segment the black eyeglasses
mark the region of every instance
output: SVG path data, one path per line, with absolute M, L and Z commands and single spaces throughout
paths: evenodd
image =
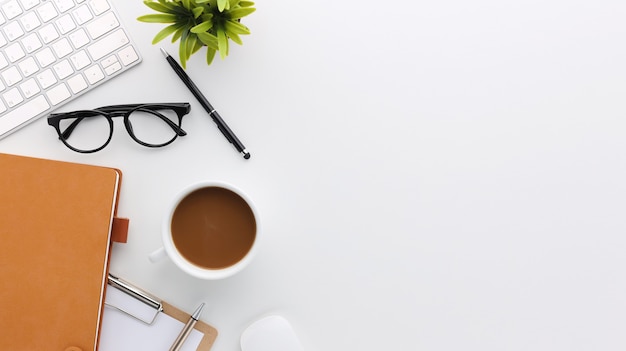
M 171 143 L 179 136 L 184 136 L 188 134 L 181 128 L 182 122 L 182 117 L 190 112 L 190 103 L 166 103 L 164 104 L 133 104 L 106 106 L 90 110 L 83 110 L 64 113 L 53 113 L 48 118 L 48 124 L 55 128 L 61 141 L 71 150 L 82 153 L 92 153 L 103 149 L 111 141 L 113 133 L 113 122 L 112 117 L 123 117 L 126 130 L 132 139 L 143 146 L 156 148 L 165 146 Z

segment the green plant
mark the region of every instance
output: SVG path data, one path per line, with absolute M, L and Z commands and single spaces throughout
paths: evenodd
M 206 57 L 207 65 L 211 64 L 218 50 L 222 59 L 228 55 L 229 49 L 229 39 L 240 45 L 244 44 L 239 36 L 250 34 L 249 29 L 240 23 L 240 19 L 254 12 L 254 2 L 241 0 L 145 0 L 145 5 L 159 13 L 140 16 L 138 20 L 144 22 L 170 24 L 157 33 L 152 42 L 154 45 L 172 34 L 172 42 L 179 40 L 179 56 L 181 64 L 185 69 L 187 60 L 205 45 L 207 49 Z

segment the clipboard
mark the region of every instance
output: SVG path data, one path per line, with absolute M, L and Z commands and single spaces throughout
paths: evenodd
M 119 351 L 144 349 L 168 351 L 185 324 L 190 318 L 189 314 L 139 288 L 132 284 L 109 273 L 108 280 L 108 286 L 103 317 L 99 351 Z M 188 351 L 209 351 L 217 336 L 217 330 L 200 319 L 195 325 L 193 331 L 183 345 L 181 350 Z

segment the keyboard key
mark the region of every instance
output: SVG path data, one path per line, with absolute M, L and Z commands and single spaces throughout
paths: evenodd
M 111 75 L 115 73 L 120 70 L 121 70 L 122 67 L 120 63 L 116 61 L 112 64 L 106 67 L 105 68 L 105 72 L 107 75 Z
M 40 91 L 39 87 L 34 78 L 30 78 L 20 85 L 20 89 L 24 95 L 26 99 L 30 98 L 36 94 L 40 92 Z
M 18 65 L 22 74 L 24 77 L 28 77 L 32 75 L 38 71 L 39 67 L 36 63 L 34 58 L 32 57 L 27 57 L 27 58 L 20 62 Z
M 35 56 L 37 59 L 41 67 L 45 67 L 51 64 L 56 60 L 52 51 L 49 47 L 47 47 L 42 50 L 36 53 Z
M 67 83 L 74 94 L 75 94 L 87 88 L 88 86 L 87 82 L 85 80 L 80 73 L 77 75 L 67 80 Z
M 23 35 L 24 35 L 24 32 L 21 27 L 17 21 L 8 24 L 3 28 L 4 34 L 5 34 L 7 39 L 12 42 Z
M 57 16 L 58 14 L 54 6 L 51 2 L 48 2 L 37 8 L 37 12 L 42 20 L 44 22 L 48 22 Z
M 109 9 L 110 7 L 109 3 L 105 0 L 92 0 L 88 2 L 95 15 L 99 15 L 103 13 Z
M 25 101 L 24 100 L 21 94 L 18 90 L 17 88 L 14 88 L 9 90 L 3 94 L 3 97 L 6 102 L 8 107 L 11 108 L 17 105 L 23 101 Z
M 28 10 L 34 7 L 40 3 L 40 1 L 38 0 L 20 0 L 20 2 L 24 10 Z
M 50 108 L 50 106 L 46 100 L 41 94 L 33 99 L 28 101 L 4 115 L 0 119 L 0 130 L 4 131 L 8 131 L 28 121 L 34 117 L 44 112 Z
M 36 33 L 32 33 L 23 38 L 22 43 L 27 53 L 31 53 L 38 49 L 42 47 L 42 44 L 38 37 Z
M 130 42 L 128 38 L 122 29 L 119 29 L 114 32 L 101 39 L 101 40 L 93 44 L 88 47 L 88 51 L 91 55 L 92 59 L 96 61 L 119 48 L 120 48 Z
M 57 19 L 55 23 L 61 34 L 66 34 L 70 32 L 72 30 L 76 28 L 76 25 L 73 20 L 70 14 L 66 14 Z
M 67 87 L 64 83 L 62 83 L 48 91 L 46 94 L 49 100 L 52 105 L 57 105 L 63 101 L 66 100 L 71 97 L 71 93 L 69 91 Z
M 74 3 L 73 0 L 53 0 L 53 1 L 56 5 L 58 10 L 62 13 L 63 13 L 73 8 L 74 7 Z
M 15 0 L 11 0 L 2 5 L 2 9 L 9 20 L 14 18 L 21 14 L 22 10 L 19 4 Z
M 76 31 L 70 34 L 69 38 L 73 45 L 76 49 L 80 48 L 89 43 L 89 39 L 84 29 L 81 28 Z
M 75 70 L 80 70 L 83 68 L 87 67 L 91 62 L 87 54 L 84 50 L 82 50 L 78 52 L 77 53 L 70 56 L 70 60 L 74 66 Z
M 16 84 L 22 80 L 22 77 L 18 70 L 16 66 L 11 66 L 6 70 L 1 73 L 2 77 L 5 83 L 10 87 Z
M 2 69 L 8 66 L 8 62 L 2 53 L 0 53 L 0 69 Z
M 53 24 L 48 24 L 40 29 L 39 32 L 40 37 L 42 38 L 43 42 L 47 44 L 59 38 L 59 35 L 55 28 Z
M 59 79 L 60 80 L 64 79 L 73 74 L 74 72 L 68 60 L 63 60 L 53 66 L 53 69 Z
M 93 17 L 87 5 L 82 5 L 77 8 L 77 9 L 73 11 L 73 15 L 78 25 L 81 25 L 92 19 Z
M 6 48 L 5 53 L 7 56 L 10 62 L 15 62 L 25 56 L 25 53 L 22 48 L 19 42 L 16 42 Z
M 2 113 L 7 110 L 7 108 L 2 101 L 1 99 L 0 102 L 0 113 Z
M 118 60 L 116 56 L 117 55 L 112 55 L 102 60 L 101 63 L 102 66 L 105 67 L 109 66 L 119 61 Z
M 138 55 L 132 46 L 129 46 L 123 49 L 118 53 L 121 61 L 124 66 L 127 66 L 136 61 L 139 59 Z
M 66 38 L 61 38 L 60 40 L 52 44 L 52 48 L 58 58 L 62 58 L 66 56 L 72 52 L 73 50 L 69 42 Z
M 93 39 L 96 39 L 112 30 L 120 25 L 114 13 L 110 12 L 105 15 L 93 21 L 86 26 L 87 31 Z
M 20 18 L 20 21 L 25 30 L 28 32 L 40 26 L 41 24 L 37 16 L 34 12 L 30 12 Z
M 0 34 L 0 47 L 2 47 L 7 44 L 7 41 L 1 33 Z
M 101 80 L 105 77 L 104 74 L 97 64 L 85 70 L 84 73 L 89 83 L 93 85 L 94 84 Z
M 55 84 L 57 81 L 51 69 L 47 69 L 41 73 L 36 76 L 37 80 L 42 88 L 42 89 L 46 89 Z

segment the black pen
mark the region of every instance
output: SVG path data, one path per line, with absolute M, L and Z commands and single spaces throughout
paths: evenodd
M 213 107 L 200 91 L 190 78 L 172 56 L 167 53 L 162 47 L 161 51 L 170 65 L 184 83 L 200 103 L 209 114 L 227 140 L 234 145 L 238 152 L 242 154 L 245 159 L 250 159 L 250 153 L 246 150 L 244 146 L 224 121 L 219 114 Z

